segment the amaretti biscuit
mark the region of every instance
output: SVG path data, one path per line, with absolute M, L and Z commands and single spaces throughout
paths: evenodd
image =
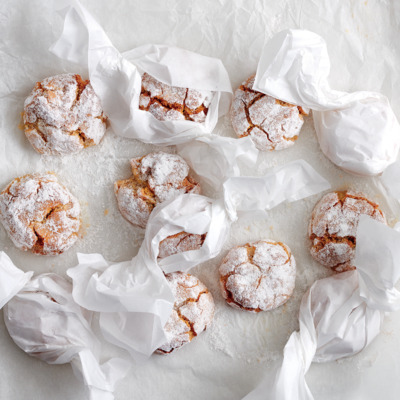
M 341 272 L 354 269 L 353 263 L 353 259 L 355 255 L 356 239 L 356 235 L 359 219 L 361 215 L 366 215 L 380 222 L 386 223 L 386 219 L 384 214 L 377 204 L 368 199 L 363 193 L 348 190 L 329 193 L 322 197 L 313 210 L 309 226 L 309 236 L 312 243 L 310 251 L 313 258 L 323 265 L 337 272 Z
M 78 200 L 62 185 L 58 181 L 55 175 L 47 173 L 45 174 L 33 174 L 14 179 L 0 194 L 0 219 L 5 229 L 15 245 L 22 250 L 29 250 L 36 254 L 47 255 L 55 255 L 60 254 L 71 247 L 77 241 L 80 224 L 80 206 Z
M 231 249 L 224 259 L 219 269 L 222 295 L 230 306 L 243 310 L 257 313 L 274 309 L 286 303 L 294 291 L 296 274 L 296 265 L 295 260 L 288 246 L 280 242 L 269 240 L 260 241 Z
M 242 83 L 242 84 L 235 92 L 233 102 L 231 108 L 231 115 L 232 125 L 238 137 L 250 136 L 258 149 L 262 151 L 283 149 L 293 145 L 297 139 L 304 121 L 303 116 L 308 114 L 308 110 L 279 100 L 265 94 L 256 91 L 252 89 L 254 82 L 255 74 Z
M 54 154 L 61 155 L 75 153 L 86 147 L 98 144 L 106 132 L 106 118 L 102 110 L 100 100 L 94 91 L 88 80 L 83 80 L 79 74 L 62 74 L 47 78 L 37 83 L 29 96 L 25 101 L 23 117 L 25 134 L 36 151 L 42 154 Z
M 139 110 L 144 110 L 149 112 L 156 118 L 161 121 L 182 120 L 194 121 L 200 123 L 204 122 L 213 96 L 212 92 L 172 86 L 162 83 L 145 72 L 142 77 L 142 83 L 139 106 Z
M 192 250 L 200 249 L 204 242 L 206 234 L 198 235 L 200 234 L 193 234 L 186 232 L 181 232 L 174 235 L 169 236 L 160 242 L 158 258 L 165 258 L 172 255 Z
M 211 323 L 213 319 L 215 307 L 213 297 L 204 284 L 199 279 L 192 275 L 181 272 L 176 272 L 165 275 L 167 280 L 175 297 L 174 309 L 164 328 L 168 341 L 155 351 L 160 354 L 168 354 L 188 343 L 206 329 Z
M 131 223 L 140 227 L 145 228 L 150 214 L 154 207 L 158 204 L 184 193 L 200 194 L 200 185 L 189 176 L 189 167 L 183 158 L 177 155 L 160 152 L 155 153 L 151 153 L 143 157 L 132 159 L 131 164 L 133 176 L 129 179 L 117 181 L 114 186 L 115 193 L 120 211 L 124 218 Z

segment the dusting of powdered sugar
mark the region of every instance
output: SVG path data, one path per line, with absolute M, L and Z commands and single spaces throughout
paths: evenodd
M 192 250 L 196 250 L 200 248 L 204 241 L 205 235 L 193 234 L 185 232 L 181 232 L 174 235 L 169 236 L 160 242 L 159 248 L 159 252 L 158 257 L 163 258 L 176 254 Z
M 181 272 L 176 272 L 165 275 L 175 298 L 174 308 L 171 315 L 164 328 L 168 341 L 158 349 L 158 353 L 169 353 L 189 342 L 206 329 L 208 325 L 212 322 L 215 308 L 213 298 L 204 284 L 192 275 Z
M 167 85 L 148 74 L 144 73 L 142 77 L 142 89 L 139 101 L 139 108 L 143 110 L 148 111 L 157 119 L 162 121 L 183 120 L 191 120 L 202 124 L 206 120 L 207 111 L 213 97 L 213 92 L 173 86 Z
M 24 108 L 24 115 L 25 133 L 32 145 L 41 154 L 66 154 L 75 153 L 85 147 L 98 144 L 104 135 L 106 128 L 105 119 L 100 102 L 90 83 L 84 82 L 79 75 L 69 74 L 63 74 L 47 78 L 37 84 L 25 101 Z
M 183 158 L 177 155 L 161 152 L 156 153 L 151 153 L 143 157 L 132 159 L 131 162 L 133 177 L 127 180 L 117 181 L 115 184 L 115 192 L 120 210 L 122 214 L 127 220 L 133 224 L 145 228 L 148 218 L 152 210 L 156 205 L 185 193 L 200 194 L 200 185 L 189 177 L 189 167 Z
M 359 219 L 361 215 L 367 215 L 381 222 L 386 223 L 386 219 L 378 204 L 371 201 L 362 193 L 350 190 L 346 192 L 335 192 L 326 194 L 317 204 L 313 210 L 309 226 L 309 236 L 312 242 L 311 255 L 319 262 L 325 266 L 333 269 L 338 272 L 353 269 L 352 261 L 355 255 L 356 235 Z
M 80 206 L 78 201 L 66 188 L 59 184 L 56 177 L 52 174 L 33 174 L 14 179 L 3 191 L 0 195 L 0 219 L 10 237 L 15 245 L 22 250 L 31 250 L 37 253 L 47 255 L 54 255 L 62 253 L 75 243 L 80 225 Z M 43 241 L 43 245 L 38 247 L 39 241 Z
M 254 75 L 244 82 L 235 92 L 234 99 L 232 103 L 231 112 L 232 125 L 236 133 L 239 137 L 250 136 L 258 149 L 262 151 L 283 149 L 293 145 L 299 134 L 304 121 L 303 120 L 302 114 L 307 114 L 307 109 L 291 105 L 280 101 L 270 96 L 251 90 L 254 83 Z
M 233 249 L 229 252 L 223 261 L 219 269 L 222 294 L 229 304 L 233 307 L 255 312 L 271 310 L 283 304 L 289 299 L 293 292 L 295 286 L 296 268 L 295 260 L 288 247 L 284 244 L 268 240 L 265 240 L 244 246 L 240 246 Z

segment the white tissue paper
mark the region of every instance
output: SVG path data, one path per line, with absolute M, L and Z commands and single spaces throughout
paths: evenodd
M 389 227 L 366 216 L 361 216 L 357 231 L 357 241 L 355 262 L 356 270 L 337 274 L 325 279 L 317 280 L 306 293 L 302 300 L 299 313 L 300 330 L 292 334 L 284 350 L 283 362 L 273 381 L 270 375 L 252 392 L 243 399 L 249 400 L 312 400 L 313 398 L 305 380 L 305 375 L 312 362 L 327 362 L 354 355 L 362 350 L 379 334 L 385 311 L 395 311 L 400 309 L 400 293 L 394 286 L 400 277 L 400 233 Z
M 114 358 L 100 365 L 98 358 L 100 351 L 100 344 L 90 326 L 92 312 L 84 310 L 72 300 L 72 285 L 60 276 L 52 273 L 39 275 L 31 279 L 33 272 L 25 273 L 16 267 L 4 252 L 0 252 L 0 304 L 4 309 L 4 318 L 7 329 L 14 342 L 25 352 L 50 364 L 60 364 L 71 363 L 75 375 L 83 381 L 89 390 L 89 396 L 91 400 L 112 400 L 115 383 L 126 375 L 130 366 L 129 361 L 119 358 Z
M 335 164 L 352 174 L 371 176 L 380 174 L 396 160 L 400 145 L 400 126 L 387 98 L 379 93 L 363 91 L 348 93 L 335 90 L 330 87 L 328 80 L 330 69 L 330 61 L 325 41 L 318 35 L 310 31 L 289 29 L 278 33 L 264 46 L 258 66 L 253 89 L 293 104 L 309 107 L 313 110 L 314 124 L 322 152 Z
M 119 135 L 158 145 L 171 145 L 185 142 L 196 137 L 211 133 L 220 117 L 228 112 L 232 96 L 232 89 L 227 71 L 219 59 L 208 57 L 179 48 L 163 45 L 145 45 L 121 54 L 112 44 L 101 27 L 78 1 L 66 1 L 64 5 L 69 5 L 65 18 L 63 33 L 50 50 L 59 57 L 79 64 L 83 67 L 88 67 L 90 81 L 102 104 L 104 110 L 110 121 L 113 131 Z M 205 122 L 201 123 L 185 120 L 158 121 L 150 112 L 139 110 L 139 98 L 141 90 L 141 75 L 146 72 L 158 80 L 169 85 L 212 92 L 212 98 Z
M 105 338 L 112 343 L 127 350 L 135 360 L 142 361 L 166 341 L 163 328 L 170 315 L 174 301 L 163 272 L 185 271 L 219 254 L 226 239 L 232 222 L 237 218 L 235 206 L 242 211 L 267 210 L 285 201 L 295 201 L 331 188 L 330 184 L 303 160 L 293 162 L 269 173 L 263 178 L 240 177 L 227 179 L 224 185 L 224 199 L 211 199 L 200 195 L 186 194 L 157 205 L 150 215 L 142 245 L 137 256 L 130 261 L 115 264 L 106 262 L 102 256 L 95 254 L 78 254 L 79 265 L 66 271 L 73 281 L 73 297 L 78 304 L 90 310 L 100 312 L 100 326 Z M 158 260 L 160 242 L 169 236 L 183 231 L 195 234 L 208 233 L 201 248 L 177 254 Z M 296 185 L 290 177 L 296 177 Z M 212 161 L 208 166 L 212 168 Z

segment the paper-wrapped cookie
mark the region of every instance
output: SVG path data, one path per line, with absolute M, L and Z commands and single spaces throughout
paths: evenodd
M 368 176 L 378 175 L 396 160 L 400 146 L 400 126 L 387 98 L 380 93 L 363 91 L 351 93 L 338 91 L 331 88 L 328 81 L 330 62 L 325 41 L 315 33 L 304 30 L 285 30 L 274 36 L 263 48 L 258 66 L 253 89 L 290 103 L 311 108 L 313 112 L 314 124 L 322 151 L 333 163 L 350 173 Z
M 12 339 L 27 354 L 51 364 L 60 364 L 71 363 L 74 373 L 86 384 L 91 399 L 108 400 L 114 399 L 113 393 L 115 382 L 124 377 L 130 366 L 129 362 L 120 358 L 114 358 L 102 364 L 99 363 L 100 343 L 92 330 L 90 325 L 92 313 L 83 309 L 75 303 L 72 297 L 72 284 L 60 276 L 52 273 L 39 275 L 32 278 L 33 272 L 25 273 L 16 267 L 4 252 L 0 252 L 0 307 L 3 307 L 5 324 Z
M 173 144 L 182 143 L 199 136 L 211 134 L 220 116 L 224 115 L 229 109 L 232 93 L 229 77 L 225 68 L 219 59 L 204 56 L 187 50 L 165 45 L 145 45 L 121 54 L 113 45 L 101 27 L 78 1 L 66 3 L 71 4 L 65 17 L 63 33 L 57 42 L 51 47 L 51 51 L 61 58 L 78 63 L 83 67 L 88 67 L 90 81 L 116 134 L 154 144 Z
M 100 312 L 100 326 L 106 339 L 112 343 L 125 349 L 137 360 L 150 356 L 152 352 L 168 341 L 163 329 L 170 316 L 174 303 L 174 298 L 163 272 L 187 271 L 191 268 L 214 257 L 219 254 L 228 235 L 232 222 L 238 218 L 237 213 L 244 211 L 265 211 L 285 201 L 295 201 L 328 189 L 330 184 L 304 161 L 300 160 L 278 168 L 259 178 L 247 177 L 228 178 L 224 184 L 224 199 L 214 199 L 194 194 L 185 194 L 156 206 L 150 216 L 146 229 L 144 240 L 137 256 L 130 261 L 119 263 L 109 263 L 100 255 L 89 255 L 78 254 L 79 264 L 66 272 L 73 279 L 73 297 L 78 304 L 90 310 Z M 190 235 L 203 237 L 199 246 L 159 258 L 161 242 L 182 233 L 185 239 Z M 191 158 L 196 165 L 196 154 L 191 154 Z M 214 168 L 210 159 L 208 168 Z
M 247 400 L 312 400 L 313 398 L 305 380 L 305 375 L 312 362 L 328 362 L 351 356 L 363 350 L 380 332 L 385 312 L 400 310 L 400 293 L 394 286 L 400 278 L 400 233 L 363 214 L 358 225 L 356 255 L 354 263 L 357 269 L 341 273 L 315 282 L 302 298 L 299 315 L 300 330 L 292 334 L 285 347 L 283 361 L 275 376 L 268 374 L 258 387 L 243 399 Z

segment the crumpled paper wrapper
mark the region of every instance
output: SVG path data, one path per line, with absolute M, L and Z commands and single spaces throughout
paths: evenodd
M 127 360 L 115 358 L 101 364 L 99 363 L 100 345 L 90 326 L 91 313 L 78 306 L 72 299 L 72 285 L 62 277 L 55 274 L 43 274 L 32 278 L 33 272 L 25 273 L 16 267 L 4 252 L 0 252 L 0 305 L 4 310 L 4 318 L 7 329 L 14 342 L 25 352 L 50 364 L 60 364 L 71 363 L 75 375 L 82 380 L 88 388 L 90 400 L 114 400 L 113 394 L 115 383 L 124 377 L 130 368 L 130 364 Z
M 278 400 L 314 400 L 305 380 L 305 375 L 312 362 L 328 362 L 351 356 L 360 352 L 379 334 L 385 312 L 392 312 L 400 309 L 400 293 L 394 286 L 400 278 L 400 233 L 393 229 L 366 216 L 361 216 L 356 235 L 357 242 L 355 262 L 356 270 L 337 274 L 325 279 L 316 281 L 302 299 L 299 314 L 300 330 L 292 334 L 284 350 L 284 357 L 282 365 L 278 371 L 272 384 L 269 376 L 257 389 L 243 398 L 249 400 L 273 399 Z
M 186 194 L 160 204 L 151 213 L 147 225 L 144 240 L 137 256 L 130 261 L 115 264 L 107 262 L 100 254 L 78 254 L 79 265 L 67 271 L 73 282 L 73 298 L 81 306 L 89 310 L 100 312 L 100 327 L 106 339 L 112 343 L 127 350 L 135 360 L 142 361 L 167 341 L 163 329 L 171 313 L 174 299 L 162 272 L 187 271 L 199 264 L 217 256 L 226 240 L 232 223 L 237 217 L 237 211 L 263 211 L 268 210 L 284 202 L 292 202 L 321 192 L 330 188 L 330 184 L 304 161 L 300 160 L 278 168 L 262 178 L 240 177 L 226 179 L 224 183 L 224 199 L 213 200 L 200 195 Z M 208 234 L 200 249 L 169 256 L 159 262 L 158 258 L 160 242 L 166 238 L 182 231 L 195 234 Z M 186 149 L 186 155 L 195 159 L 197 152 L 196 147 Z M 212 168 L 211 154 L 208 161 L 203 160 L 208 167 Z
M 182 143 L 201 135 L 210 134 L 216 125 L 219 117 L 225 114 L 229 109 L 232 96 L 232 89 L 227 71 L 219 59 L 208 57 L 175 47 L 163 45 L 144 45 L 121 54 L 113 45 L 101 27 L 78 1 L 64 2 L 70 5 L 65 17 L 63 33 L 57 42 L 51 47 L 51 51 L 60 58 L 77 63 L 83 66 L 88 66 L 90 82 L 101 101 L 104 110 L 109 119 L 114 132 L 122 136 L 140 140 L 146 143 L 169 145 Z M 190 121 L 159 121 L 150 112 L 139 110 L 139 98 L 141 90 L 141 75 L 144 71 L 167 85 L 214 92 L 204 124 Z
M 253 89 L 293 104 L 309 107 L 313 110 L 314 124 L 322 151 L 334 164 L 347 171 L 358 175 L 371 176 L 380 174 L 391 164 L 396 161 L 400 146 L 400 126 L 387 98 L 380 93 L 364 91 L 349 93 L 332 89 L 329 84 L 330 63 L 326 43 L 322 37 L 310 31 L 289 29 L 278 33 L 264 46 L 258 66 Z

